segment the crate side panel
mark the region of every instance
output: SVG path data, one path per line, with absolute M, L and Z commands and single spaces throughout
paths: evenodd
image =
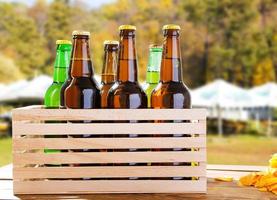
M 122 149 L 137 148 L 135 149 L 144 148 L 202 148 L 206 147 L 205 138 L 203 137 L 147 137 L 145 138 L 15 138 L 13 141 L 14 149 L 18 151 L 40 149 L 101 149 Z
M 72 164 L 77 163 L 81 164 L 90 163 L 107 163 L 129 163 L 136 162 L 134 163 L 163 162 L 202 162 L 206 161 L 206 153 L 205 149 L 201 149 L 198 151 L 191 152 L 189 151 L 156 151 L 148 152 L 150 151 L 140 152 L 92 152 L 86 153 L 82 152 L 62 153 L 53 153 L 49 154 L 43 153 L 14 153 L 14 165 L 29 164 Z
M 206 120 L 206 109 L 134 109 L 73 109 L 26 109 L 22 108 L 13 110 L 13 119 L 17 121 L 26 120 Z
M 83 193 L 206 193 L 206 179 L 201 180 L 187 181 L 177 180 L 179 181 L 173 180 L 110 180 L 88 181 L 29 181 L 19 182 L 15 181 L 14 185 L 15 189 L 14 190 L 15 194 L 59 194 L 70 193 L 74 194 Z
M 15 180 L 23 179 L 46 178 L 81 178 L 85 177 L 102 178 L 106 178 L 141 177 L 193 177 L 191 176 L 200 177 L 205 177 L 205 173 L 206 169 L 204 164 L 202 163 L 198 166 L 111 166 L 89 167 L 38 167 L 34 168 L 28 167 L 18 167 L 14 169 L 14 174 Z
M 18 122 L 14 129 L 14 133 L 17 135 L 70 135 L 95 134 L 99 135 L 114 134 L 129 134 L 133 133 L 145 135 L 152 134 L 205 134 L 205 123 L 202 121 L 198 123 L 103 123 L 105 124 L 97 123 L 61 123 L 51 123 L 47 124 L 39 123 L 24 123 Z

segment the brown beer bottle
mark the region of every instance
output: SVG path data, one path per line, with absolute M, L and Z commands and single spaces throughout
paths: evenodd
M 108 40 L 104 42 L 104 60 L 101 77 L 101 84 L 102 86 L 100 91 L 101 97 L 101 108 L 107 108 L 108 106 L 107 98 L 108 96 L 108 92 L 116 80 L 116 69 L 118 53 L 119 43 L 118 41 L 114 41 Z
M 151 97 L 151 107 L 155 109 L 167 108 L 180 109 L 187 108 L 191 108 L 191 99 L 189 91 L 182 79 L 182 71 L 181 54 L 179 40 L 179 32 L 180 28 L 178 25 L 170 24 L 163 27 L 164 42 L 163 43 L 163 51 L 161 64 L 160 77 L 160 81 L 156 88 L 153 91 Z M 176 133 L 172 136 L 177 137 L 183 137 L 189 136 Z M 175 151 L 188 150 L 190 151 L 192 149 L 174 149 Z M 191 165 L 191 163 L 183 163 L 186 165 Z M 174 165 L 180 165 L 180 163 L 174 163 Z M 173 179 L 182 179 L 177 177 L 176 177 Z M 179 121 L 173 121 L 176 122 L 181 122 Z
M 120 38 L 119 55 L 117 67 L 117 76 L 116 83 L 113 85 L 108 94 L 108 107 L 118 109 L 123 108 L 128 109 L 132 109 L 147 108 L 147 97 L 145 93 L 141 87 L 138 82 L 137 61 L 136 57 L 135 38 L 135 33 L 136 27 L 129 25 L 123 25 L 119 27 L 120 33 Z M 137 134 L 131 134 L 126 137 L 137 137 Z M 137 123 L 134 119 L 133 121 L 128 121 L 131 123 Z M 136 149 L 129 149 L 129 151 L 136 151 Z M 136 163 L 129 163 L 129 165 L 136 165 Z M 133 177 L 132 180 L 137 178 Z
M 145 93 L 142 89 L 138 82 L 137 62 L 135 44 L 135 33 L 136 27 L 131 25 L 123 25 L 119 27 L 120 33 L 120 38 L 119 57 L 117 67 L 117 78 L 116 82 L 113 86 L 109 92 L 108 97 L 108 104 L 109 108 L 128 108 L 132 109 L 143 108 L 147 108 L 147 97 Z
M 90 56 L 89 39 L 90 33 L 85 31 L 73 31 L 73 47 L 71 60 L 70 64 L 71 74 L 72 79 L 69 86 L 65 90 L 64 95 L 64 99 L 65 107 L 73 109 L 85 109 L 100 108 L 100 91 L 96 82 L 93 76 L 94 75 L 93 68 Z

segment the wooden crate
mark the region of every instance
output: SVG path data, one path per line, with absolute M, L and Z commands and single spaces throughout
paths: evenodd
M 13 110 L 13 167 L 14 189 L 15 194 L 55 194 L 70 193 L 74 194 L 91 193 L 205 193 L 207 188 L 206 171 L 206 111 L 202 109 L 96 109 L 89 110 L 69 109 L 44 109 L 39 106 L 32 106 Z M 186 134 L 192 137 L 172 137 L 172 134 Z M 61 150 L 55 153 L 44 153 L 44 149 Z M 176 163 L 189 163 L 193 161 L 193 165 L 176 165 Z M 87 138 L 75 137 L 89 134 L 93 137 Z M 83 120 L 93 120 L 88 123 L 79 123 Z M 129 137 L 129 134 L 137 134 L 139 137 Z M 171 177 L 193 177 L 189 178 L 177 179 Z M 80 149 L 91 149 L 86 152 L 80 152 Z M 173 148 L 182 148 L 174 152 Z M 136 163 L 136 165 L 129 164 Z

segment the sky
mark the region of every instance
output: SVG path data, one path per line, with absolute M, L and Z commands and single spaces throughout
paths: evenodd
M 102 5 L 105 4 L 115 1 L 116 0 L 77 0 L 83 2 L 91 8 L 97 8 Z M 25 4 L 29 6 L 33 5 L 36 0 L 0 0 L 0 2 L 20 2 Z M 48 0 L 46 1 L 50 2 L 53 0 Z

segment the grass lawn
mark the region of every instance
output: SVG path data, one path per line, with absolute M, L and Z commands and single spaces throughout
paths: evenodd
M 230 164 L 253 165 L 268 165 L 268 161 L 272 153 L 277 153 L 277 138 L 270 138 L 245 135 L 241 135 L 239 136 L 233 136 L 220 138 L 216 136 L 208 136 L 208 164 Z M 11 138 L 0 138 L 0 166 L 6 165 L 11 162 Z
M 273 153 L 277 153 L 277 138 L 271 138 L 255 136 L 243 135 L 232 136 L 221 138 L 214 136 L 209 136 L 207 144 L 208 144 L 208 164 L 230 164 L 251 165 L 268 165 L 268 161 Z
M 0 166 L 1 166 L 11 163 L 12 159 L 12 154 L 11 156 L 12 148 L 12 142 L 11 138 L 0 138 Z

